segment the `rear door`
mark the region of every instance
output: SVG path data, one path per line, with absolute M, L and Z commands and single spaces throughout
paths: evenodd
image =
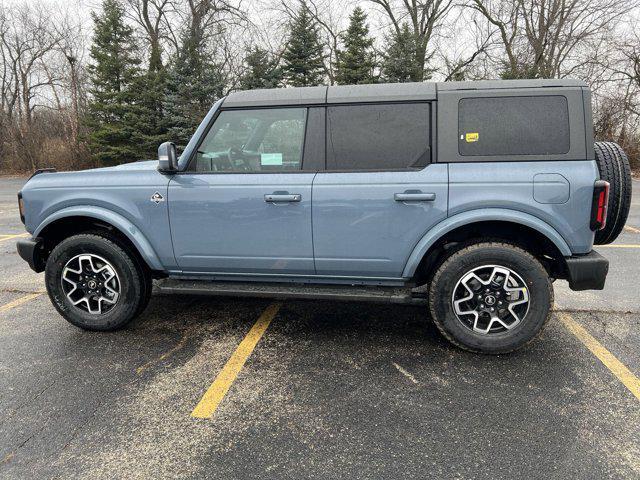
M 318 173 L 313 183 L 313 230 L 315 265 L 318 275 L 399 278 L 414 247 L 423 235 L 434 225 L 446 218 L 448 190 L 447 164 L 431 164 L 431 104 L 417 103 L 388 103 L 327 106 L 326 143 L 327 172 Z
M 185 272 L 228 274 L 314 274 L 311 222 L 311 187 L 315 170 L 303 168 L 303 152 L 308 112 L 307 108 L 285 108 L 241 109 L 222 111 L 202 141 L 187 171 L 173 177 L 169 186 L 169 211 L 174 251 L 178 265 Z M 305 150 L 305 163 L 308 156 Z

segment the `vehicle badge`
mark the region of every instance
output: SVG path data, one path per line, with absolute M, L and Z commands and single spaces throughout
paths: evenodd
M 155 192 L 151 197 L 150 200 L 155 203 L 158 204 L 161 202 L 164 202 L 164 198 L 159 192 Z

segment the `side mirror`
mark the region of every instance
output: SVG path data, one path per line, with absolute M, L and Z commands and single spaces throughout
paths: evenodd
M 178 167 L 178 164 L 175 144 L 171 142 L 164 142 L 159 146 L 158 151 L 158 160 L 159 158 L 158 170 L 162 172 L 168 172 L 168 173 L 177 171 Z

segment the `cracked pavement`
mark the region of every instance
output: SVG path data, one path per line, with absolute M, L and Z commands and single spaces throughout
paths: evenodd
M 450 346 L 429 322 L 423 307 L 308 301 L 285 301 L 212 419 L 194 419 L 189 415 L 228 358 L 270 302 L 266 300 L 154 295 L 147 311 L 131 327 L 116 333 L 86 333 L 68 324 L 54 310 L 45 294 L 0 314 L 0 478 L 238 478 L 242 479 L 359 478 L 640 478 L 640 402 L 555 316 L 541 337 L 524 350 L 511 355 L 492 357 L 469 354 Z M 640 249 L 600 249 L 612 261 L 607 286 L 603 292 L 571 292 L 564 282 L 555 282 L 556 308 L 567 312 L 634 374 L 640 377 Z M 34 274 L 16 254 L 14 239 L 0 242 L 0 307 L 44 288 L 42 274 Z M 14 197 L 25 179 L 0 177 L 0 234 L 23 233 Z M 640 228 L 640 182 L 636 182 L 630 225 Z M 640 233 L 625 231 L 616 244 L 640 244 Z

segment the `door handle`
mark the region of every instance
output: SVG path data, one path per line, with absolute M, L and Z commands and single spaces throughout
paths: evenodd
M 414 201 L 434 201 L 436 197 L 436 193 L 421 193 L 423 192 L 410 193 L 404 192 L 406 193 L 394 193 L 394 200 L 399 202 Z
M 275 193 L 271 194 L 265 194 L 264 197 L 265 202 L 270 203 L 283 203 L 300 202 L 302 198 L 302 194 L 284 194 Z

